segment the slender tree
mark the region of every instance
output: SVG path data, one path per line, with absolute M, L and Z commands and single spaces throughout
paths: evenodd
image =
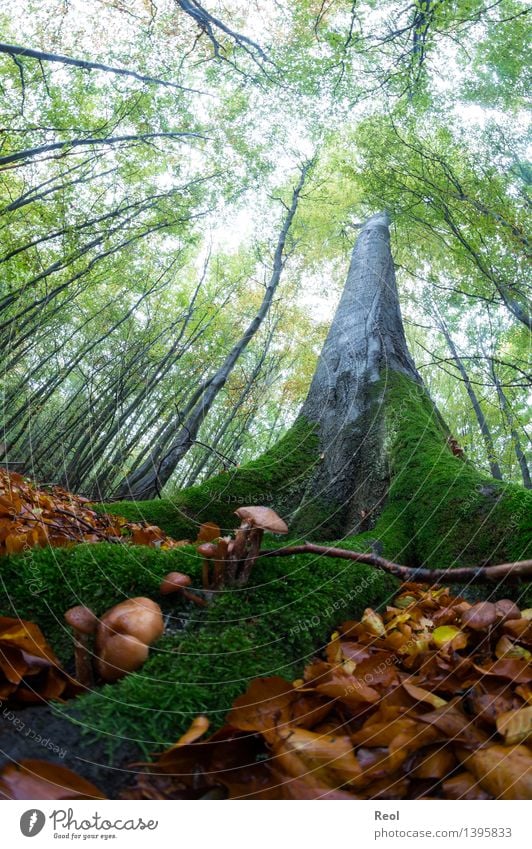
M 194 443 L 199 429 L 209 412 L 217 396 L 224 386 L 236 363 L 260 328 L 269 310 L 276 291 L 278 287 L 286 260 L 286 243 L 298 206 L 307 175 L 312 165 L 311 159 L 301 169 L 300 176 L 292 194 L 291 203 L 287 210 L 278 239 L 274 255 L 272 273 L 257 313 L 242 335 L 232 347 L 227 356 L 217 371 L 204 382 L 194 393 L 185 413 L 181 413 L 178 422 L 171 422 L 163 435 L 163 439 L 155 445 L 146 461 L 133 473 L 127 476 L 118 489 L 118 496 L 135 500 L 141 500 L 159 495 L 175 470 L 177 465 Z M 172 432 L 172 439 L 168 440 L 168 434 Z

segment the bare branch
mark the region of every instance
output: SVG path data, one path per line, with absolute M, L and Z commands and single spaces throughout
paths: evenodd
M 0 42 L 0 53 L 4 53 L 14 57 L 26 57 L 48 62 L 64 64 L 88 70 L 95 70 L 116 75 L 131 77 L 145 83 L 164 86 L 184 91 L 200 94 L 208 94 L 198 90 L 182 86 L 176 83 L 153 77 L 130 70 L 107 65 L 102 63 L 77 59 L 63 55 L 39 51 L 31 48 L 8 44 Z

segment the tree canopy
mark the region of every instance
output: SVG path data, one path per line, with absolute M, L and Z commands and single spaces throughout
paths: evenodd
M 446 413 L 450 429 L 474 461 L 505 479 L 531 483 L 526 461 L 527 361 L 530 322 L 527 219 L 530 177 L 526 143 L 527 7 L 519 0 L 488 2 L 300 0 L 293 3 L 162 0 L 48 2 L 8 0 L 1 12 L 0 212 L 2 233 L 0 323 L 5 341 L 2 352 L 4 452 L 9 461 L 29 464 L 39 480 L 56 481 L 90 495 L 112 496 L 148 460 L 153 443 L 164 453 L 195 403 L 198 386 L 209 386 L 258 310 L 275 266 L 274 252 L 302 165 L 312 160 L 283 248 L 278 281 L 264 318 L 235 360 L 166 484 L 170 492 L 258 455 L 288 429 L 305 396 L 324 336 L 340 294 L 349 253 L 361 221 L 384 209 L 392 220 L 392 247 L 409 344 L 421 374 Z

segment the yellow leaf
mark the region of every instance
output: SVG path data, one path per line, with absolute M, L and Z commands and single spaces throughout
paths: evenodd
M 455 626 L 445 625 L 435 629 L 432 634 L 432 639 L 437 648 L 439 649 L 447 645 L 452 644 L 452 648 L 455 649 L 463 648 L 467 643 L 467 635 Z
M 435 708 L 439 708 L 444 706 L 448 703 L 444 699 L 429 691 L 415 685 L 404 682 L 403 687 L 410 696 L 418 701 L 425 702 L 431 705 Z
M 496 722 L 498 732 L 504 737 L 506 745 L 513 745 L 517 743 L 526 742 L 532 734 L 532 707 L 528 706 L 517 710 L 508 711 L 501 714 L 497 717 Z

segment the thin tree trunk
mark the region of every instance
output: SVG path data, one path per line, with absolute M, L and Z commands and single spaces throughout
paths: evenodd
M 491 474 L 495 479 L 502 480 L 503 478 L 500 467 L 497 461 L 495 451 L 494 444 L 491 432 L 467 372 L 458 353 L 455 345 L 446 325 L 441 316 L 438 316 L 438 324 L 440 329 L 444 336 L 457 368 L 462 378 L 475 413 L 485 446 Z
M 532 489 L 532 482 L 529 469 L 525 455 L 522 449 L 521 444 L 517 430 L 514 416 L 509 403 L 505 395 L 500 381 L 497 375 L 493 359 L 494 358 L 490 358 L 490 367 L 497 393 L 501 410 L 508 423 L 518 464 L 520 468 L 524 487 L 528 489 Z
M 280 281 L 285 262 L 285 245 L 298 206 L 300 195 L 312 162 L 310 161 L 302 167 L 300 177 L 292 195 L 292 200 L 285 217 L 275 251 L 272 274 L 258 312 L 241 337 L 233 347 L 216 373 L 194 394 L 198 396 L 193 408 L 188 410 L 185 418 L 178 423 L 179 429 L 161 458 L 161 446 L 156 446 L 146 461 L 132 474 L 123 481 L 119 489 L 119 497 L 139 500 L 157 496 L 170 478 L 179 462 L 193 445 L 201 425 L 240 357 L 261 326 L 268 312 Z

